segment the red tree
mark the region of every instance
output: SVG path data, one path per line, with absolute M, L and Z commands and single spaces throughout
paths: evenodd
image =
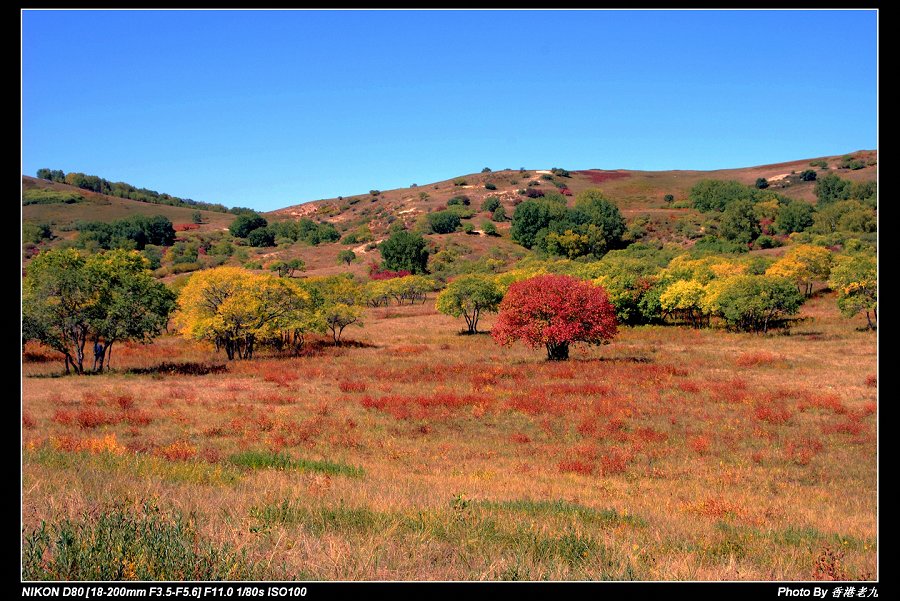
M 549 360 L 567 360 L 569 355 L 569 345 L 573 343 L 602 344 L 615 336 L 617 329 L 615 311 L 602 287 L 570 276 L 562 275 L 541 275 L 511 285 L 500 306 L 499 317 L 491 332 L 493 338 L 501 345 L 508 345 L 519 339 L 532 348 L 545 346 Z

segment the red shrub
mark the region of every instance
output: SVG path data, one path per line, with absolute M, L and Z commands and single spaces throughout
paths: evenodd
M 95 428 L 104 425 L 117 423 L 121 418 L 118 416 L 114 416 L 97 409 L 83 409 L 76 414 L 75 418 L 81 428 L 84 429 Z
M 71 425 L 75 418 L 74 412 L 65 410 L 56 410 L 52 419 L 56 422 L 65 425 Z
M 343 392 L 366 392 L 367 386 L 364 382 L 356 381 L 341 381 L 339 384 L 339 389 Z
M 200 453 L 201 458 L 205 461 L 209 463 L 218 463 L 221 458 L 221 452 L 217 449 L 209 447 L 204 447 Z
M 297 373 L 289 372 L 279 368 L 270 368 L 263 371 L 263 377 L 265 381 L 275 383 L 281 386 L 286 386 L 291 382 L 297 381 L 300 377 Z

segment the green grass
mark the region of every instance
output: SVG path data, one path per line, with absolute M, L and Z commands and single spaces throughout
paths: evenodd
M 311 532 L 320 535 L 326 532 L 366 532 L 383 529 L 390 521 L 391 516 L 373 511 L 367 508 L 346 507 L 343 503 L 336 507 L 320 507 L 313 509 L 304 507 L 295 502 L 287 500 L 280 503 L 273 503 L 251 508 L 250 516 L 261 523 L 250 530 L 257 531 L 262 530 L 274 524 L 301 524 Z
M 251 469 L 266 469 L 310 471 L 332 475 L 343 475 L 351 477 L 361 477 L 365 474 L 363 468 L 324 460 L 320 461 L 303 459 L 295 459 L 284 453 L 275 453 L 264 451 L 247 451 L 230 456 L 229 461 L 235 465 Z
M 548 515 L 565 516 L 574 516 L 586 523 L 606 526 L 627 525 L 641 527 L 646 526 L 646 521 L 638 516 L 621 514 L 615 509 L 596 509 L 562 500 L 544 501 L 546 500 L 537 501 L 526 499 L 519 499 L 506 501 L 479 501 L 475 502 L 478 507 L 508 511 L 522 512 L 532 516 L 544 516 Z
M 101 470 L 111 472 L 120 472 L 123 478 L 132 479 L 136 477 L 148 478 L 156 477 L 169 482 L 189 484 L 214 485 L 233 484 L 239 480 L 241 474 L 232 467 L 198 461 L 182 461 L 172 462 L 156 457 L 141 455 L 103 453 L 93 454 L 85 451 L 73 452 L 65 452 L 46 447 L 42 447 L 34 450 L 25 450 L 23 458 L 24 463 L 32 462 L 57 469 L 85 471 Z
M 85 514 L 77 521 L 66 519 L 51 523 L 42 522 L 40 527 L 29 533 L 24 533 L 22 579 L 27 580 L 167 580 L 171 581 L 257 579 L 265 576 L 258 566 L 249 562 L 244 554 L 237 554 L 227 545 L 219 545 L 203 539 L 199 534 L 193 517 L 184 518 L 178 511 L 166 516 L 154 504 L 144 502 L 140 512 L 125 506 L 116 507 L 96 515 Z

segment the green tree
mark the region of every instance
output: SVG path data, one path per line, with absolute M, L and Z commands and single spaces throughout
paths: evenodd
M 769 184 L 766 178 L 761 177 L 756 179 L 755 186 L 758 189 L 764 189 L 769 187 Z
M 758 237 L 761 232 L 761 228 L 755 214 L 753 203 L 748 200 L 738 200 L 729 204 L 721 216 L 720 233 L 725 239 L 742 244 L 748 244 Z
M 194 211 L 192 214 L 192 223 L 197 224 L 201 224 L 203 223 L 203 219 L 202 214 L 200 211 Z
M 23 242 L 40 243 L 42 240 L 52 238 L 52 233 L 51 226 L 45 222 L 40 222 L 38 223 L 29 221 L 22 224 L 22 238 Z
M 393 234 L 378 246 L 385 269 L 396 271 L 405 270 L 413 274 L 422 274 L 427 273 L 428 252 L 424 238 L 420 235 L 405 231 L 400 231 Z
M 268 267 L 269 270 L 274 272 L 280 277 L 293 277 L 296 271 L 305 271 L 305 263 L 302 259 L 296 258 L 285 261 L 281 260 L 272 262 Z
M 266 227 L 261 227 L 251 230 L 247 236 L 247 240 L 250 245 L 254 247 L 271 247 L 275 245 L 275 238 L 272 232 Z
M 491 221 L 485 220 L 481 222 L 481 228 L 485 235 L 492 236 L 497 236 L 498 232 L 496 227 Z
M 492 277 L 481 275 L 464 275 L 453 280 L 448 285 L 438 296 L 436 302 L 436 309 L 440 312 L 455 317 L 464 317 L 468 334 L 476 334 L 478 322 L 482 312 L 497 312 L 499 304 L 504 296 Z
M 356 258 L 356 254 L 350 249 L 340 250 L 337 256 L 338 263 L 344 263 L 349 266 Z
M 817 172 L 811 169 L 807 169 L 800 173 L 800 179 L 803 181 L 816 181 L 817 177 Z
M 503 206 L 499 206 L 492 212 L 491 219 L 496 222 L 505 222 L 507 219 L 507 215 L 505 210 Z
M 496 196 L 491 195 L 485 198 L 481 206 L 481 211 L 488 212 L 494 212 L 497 208 L 501 206 L 501 200 Z
M 229 227 L 229 231 L 233 236 L 241 238 L 247 238 L 252 230 L 268 226 L 267 220 L 258 214 L 254 212 L 252 213 L 241 213 L 232 223 Z
M 154 279 L 148 269 L 148 261 L 137 252 L 118 250 L 84 256 L 71 249 L 42 252 L 29 264 L 23 283 L 22 309 L 24 322 L 28 325 L 26 334 L 63 354 L 67 373 L 72 369 L 79 374 L 85 373 L 85 349 L 88 343 L 104 345 L 98 366 L 101 371 L 114 343 L 131 339 L 145 344 L 161 332 L 174 305 L 174 294 Z
M 438 211 L 427 215 L 428 224 L 434 233 L 441 234 L 452 233 L 460 226 L 460 218 L 459 214 L 448 210 L 443 211 Z
M 714 211 L 724 211 L 727 206 L 733 202 L 740 200 L 753 200 L 753 189 L 734 180 L 711 180 L 707 179 L 699 182 L 690 189 L 690 198 L 695 208 L 703 212 Z
M 510 233 L 512 239 L 526 248 L 531 248 L 546 235 L 548 227 L 553 220 L 562 220 L 566 212 L 565 207 L 539 200 L 528 200 L 519 204 L 514 211 Z
M 852 186 L 852 182 L 841 178 L 835 174 L 830 173 L 824 177 L 817 180 L 815 187 L 815 193 L 817 197 L 817 203 L 820 208 L 831 203 L 850 199 Z
M 877 263 L 874 256 L 861 254 L 855 254 L 838 257 L 829 277 L 829 286 L 838 293 L 838 307 L 846 317 L 852 317 L 863 311 L 866 315 L 868 329 L 875 330 L 877 322 Z
M 792 201 L 780 207 L 774 221 L 775 228 L 779 233 L 786 234 L 804 231 L 813 225 L 814 221 L 813 217 L 814 209 L 812 205 L 799 201 Z
M 741 330 L 765 333 L 777 321 L 796 313 L 803 301 L 803 296 L 792 282 L 784 278 L 754 275 L 740 275 L 712 282 L 708 287 L 704 304 L 707 310 L 715 309 L 729 325 Z

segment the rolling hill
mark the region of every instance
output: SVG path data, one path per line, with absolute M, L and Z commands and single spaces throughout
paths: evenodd
M 476 227 L 475 235 L 462 232 L 427 236 L 438 249 L 450 247 L 469 261 L 488 256 L 509 261 L 523 255 L 525 249 L 509 240 L 509 221 L 495 223 L 500 236 L 484 236 L 477 228 L 492 215 L 479 209 L 487 196 L 497 196 L 510 218 L 521 195 L 516 191 L 532 187 L 549 192 L 563 186 L 574 196 L 586 188 L 598 187 L 619 206 L 629 224 L 639 219 L 648 239 L 679 243 L 687 242 L 677 225 L 682 221 L 700 222 L 700 213 L 689 207 L 688 195 L 691 187 L 702 179 L 735 180 L 751 186 L 760 178 L 767 178 L 771 190 L 802 201 L 815 202 L 814 181 L 800 181 L 799 173 L 813 168 L 820 177 L 829 172 L 857 182 L 877 179 L 876 151 L 858 151 L 850 154 L 866 166 L 856 169 L 840 168 L 844 154 L 750 167 L 709 171 L 689 170 L 655 171 L 593 169 L 572 171 L 562 175 L 547 169 L 522 171 L 509 169 L 458 176 L 447 180 L 403 188 L 307 202 L 264 213 L 269 221 L 308 219 L 333 223 L 346 242 L 311 246 L 296 244 L 284 247 L 252 249 L 252 260 L 264 263 L 277 259 L 303 258 L 308 274 L 323 275 L 348 271 L 363 275 L 370 261 L 381 259 L 373 245 L 385 237 L 390 226 L 398 221 L 411 228 L 425 214 L 444 208 L 452 197 L 465 195 L 475 213 L 470 222 Z M 190 223 L 195 209 L 146 203 L 97 193 L 23 175 L 23 190 L 49 190 L 80 195 L 84 200 L 75 203 L 31 204 L 22 207 L 23 222 L 51 222 L 56 239 L 43 244 L 49 246 L 75 236 L 73 225 L 79 220 L 110 221 L 135 214 L 167 216 L 175 225 Z M 202 211 L 203 222 L 195 233 L 224 231 L 235 218 L 232 214 Z M 337 253 L 350 247 L 360 259 L 349 267 L 337 264 Z M 348 233 L 358 232 L 358 242 L 346 241 Z M 665 195 L 674 195 L 674 202 L 666 203 Z

